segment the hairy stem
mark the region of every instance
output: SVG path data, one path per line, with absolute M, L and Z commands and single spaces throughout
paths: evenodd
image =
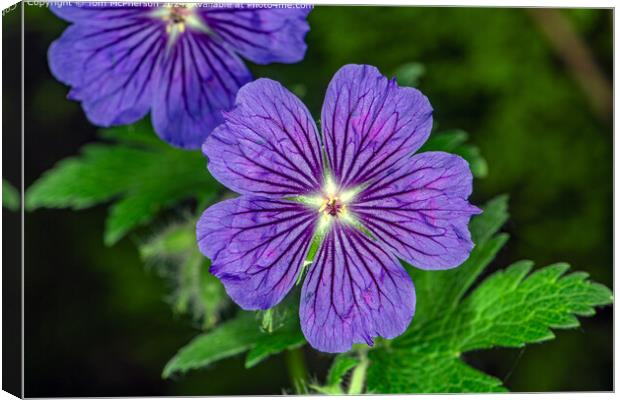
M 297 348 L 295 349 L 287 350 L 285 353 L 285 359 L 290 379 L 296 393 L 299 394 L 307 394 L 307 387 L 306 383 L 308 375 L 302 348 Z
M 362 394 L 364 389 L 366 377 L 366 372 L 368 367 L 369 361 L 367 357 L 367 353 L 366 349 L 359 351 L 359 356 L 360 362 L 354 369 L 351 376 L 351 379 L 348 391 L 348 394 L 355 395 Z

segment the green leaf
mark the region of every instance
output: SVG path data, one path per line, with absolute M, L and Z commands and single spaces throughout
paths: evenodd
M 612 303 L 612 292 L 605 286 L 587 281 L 587 274 L 581 272 L 565 275 L 570 266 L 561 262 L 536 271 L 527 276 L 534 264 L 528 261 L 522 261 L 494 274 L 482 284 L 462 304 L 458 313 L 464 316 L 460 333 L 460 351 L 489 348 L 495 346 L 520 347 L 528 343 L 533 343 L 553 339 L 554 335 L 550 328 L 565 329 L 579 327 L 579 322 L 575 316 L 591 316 L 595 314 L 594 307 Z
M 206 198 L 215 195 L 221 188 L 206 170 L 206 160 L 199 151 L 186 151 L 174 148 L 159 140 L 146 121 L 131 126 L 104 130 L 101 135 L 115 142 L 107 144 L 90 144 L 83 147 L 81 155 L 62 160 L 31 186 L 26 193 L 26 209 L 31 210 L 43 207 L 82 209 L 106 202 L 113 202 L 107 219 L 104 240 L 106 244 L 112 245 L 134 228 L 149 223 L 161 211 L 184 199 L 194 199 L 200 202 Z
M 350 356 L 346 354 L 342 354 L 335 357 L 335 358 L 330 369 L 328 373 L 327 380 L 327 385 L 330 386 L 340 385 L 345 375 L 352 369 L 360 363 L 359 359 Z
M 516 347 L 552 339 L 554 335 L 551 329 L 566 329 L 580 326 L 576 316 L 590 316 L 594 314 L 594 307 L 612 303 L 612 292 L 602 285 L 587 280 L 587 274 L 580 272 L 566 275 L 568 264 L 555 264 L 530 273 L 533 263 L 529 261 L 521 261 L 493 274 L 476 287 L 468 297 L 463 297 L 506 240 L 508 235 L 495 233 L 507 219 L 507 199 L 504 195 L 489 202 L 483 214 L 473 219 L 470 228 L 477 243 L 469 259 L 457 269 L 437 272 L 414 272 L 418 302 L 416 316 L 405 334 L 374 349 L 367 354 L 371 361 L 367 377 L 368 391 L 376 393 L 406 393 L 489 392 L 505 391 L 501 381 L 469 366 L 461 358 L 463 353 L 497 346 Z
M 473 241 L 478 245 L 486 243 L 505 223 L 509 219 L 508 208 L 508 195 L 500 195 L 489 201 L 483 208 L 483 213 L 473 218 L 470 224 L 470 229 Z
M 185 372 L 190 369 L 204 367 L 222 358 L 232 356 L 249 350 L 245 363 L 246 368 L 251 368 L 272 355 L 277 354 L 285 350 L 297 348 L 303 346 L 306 342 L 300 328 L 298 316 L 299 296 L 299 290 L 295 289 L 281 304 L 268 311 L 255 313 L 242 312 L 240 316 L 231 321 L 215 327 L 211 333 L 201 335 L 189 344 L 180 350 L 178 354 L 169 362 L 164 371 L 164 378 L 175 372 Z M 223 356 L 214 357 L 212 353 L 204 352 L 195 356 L 190 363 L 183 363 L 181 368 L 176 360 L 180 355 L 195 350 L 197 346 L 192 344 L 200 338 L 208 338 L 201 341 L 205 346 L 213 342 L 213 334 L 218 341 L 221 336 L 230 336 L 230 340 L 236 343 L 235 351 L 226 352 Z M 244 322 L 234 322 L 242 318 Z M 184 355 L 186 360 L 190 355 Z M 219 333 L 223 329 L 225 333 Z
M 20 195 L 16 188 L 11 185 L 7 180 L 3 179 L 2 182 L 3 187 L 2 188 L 2 201 L 3 207 L 9 210 L 14 211 L 19 210 L 20 204 Z
M 370 351 L 371 362 L 367 377 L 368 392 L 373 393 L 441 393 L 502 392 L 507 390 L 501 385 L 501 380 L 485 374 L 471 367 L 452 355 L 442 352 L 426 353 L 413 350 L 409 351 Z
M 304 345 L 306 341 L 300 329 L 298 323 L 297 325 L 287 328 L 279 330 L 270 334 L 265 334 L 258 339 L 251 350 L 248 353 L 245 363 L 245 368 L 251 368 L 272 355 L 277 354 L 283 351 L 300 347 Z
M 420 153 L 430 151 L 437 151 L 454 152 L 459 146 L 467 142 L 468 136 L 467 132 L 460 130 L 450 130 L 431 134 L 429 138 L 418 151 Z
M 246 357 L 245 368 L 251 368 L 264 360 L 268 357 L 286 350 L 294 349 L 303 346 L 306 342 L 305 338 L 301 332 L 299 318 L 299 288 L 295 288 L 291 294 L 286 297 L 284 301 L 275 307 L 264 312 L 263 315 L 269 318 L 263 318 L 263 335 L 256 341 Z
M 464 158 L 469 163 L 473 176 L 477 178 L 482 178 L 488 175 L 488 166 L 486 161 L 482 156 L 478 147 L 466 143 L 469 136 L 464 130 L 451 130 L 432 134 L 427 141 L 418 152 L 420 153 L 428 151 L 440 151 L 457 154 Z
M 208 270 L 210 263 L 208 259 L 201 254 L 196 245 L 195 232 L 196 218 L 189 218 L 188 220 L 172 224 L 141 244 L 139 248 L 141 256 L 147 264 L 153 266 L 158 273 L 170 281 L 173 287 L 173 292 L 170 298 L 173 310 L 180 314 L 190 314 L 194 320 L 201 323 L 203 329 L 209 329 L 217 323 L 222 309 L 230 303 L 223 286 L 217 278 L 210 274 Z
M 178 353 L 167 363 L 163 371 L 162 376 L 167 378 L 176 373 L 184 373 L 192 369 L 205 367 L 214 362 L 224 358 L 230 357 L 248 350 L 263 334 L 259 329 L 256 319 L 255 313 L 247 312 L 242 312 L 236 318 L 220 325 L 211 332 L 200 335 L 194 339 L 187 345 L 180 349 Z
M 474 217 L 470 223 L 470 229 L 473 239 L 476 244 L 467 261 L 457 268 L 438 271 L 426 271 L 408 267 L 411 276 L 415 285 L 417 298 L 415 323 L 420 323 L 439 314 L 445 310 L 454 308 L 463 294 L 469 289 L 479 275 L 489 264 L 507 241 L 509 236 L 505 234 L 494 235 L 508 219 L 507 206 L 508 196 L 498 196 L 487 203 L 483 209 L 483 213 Z M 425 299 L 434 299 L 426 302 Z

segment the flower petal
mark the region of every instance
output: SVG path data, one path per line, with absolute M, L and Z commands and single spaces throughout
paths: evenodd
M 83 3 L 77 3 L 75 1 L 73 5 L 66 5 L 59 3 L 57 4 L 51 3 L 49 9 L 57 16 L 69 22 L 77 23 L 83 22 L 89 25 L 102 25 L 109 28 L 124 25 L 131 19 L 136 18 L 142 18 L 153 10 L 153 7 L 141 6 L 137 7 L 125 6 L 106 6 L 102 3 L 98 5 L 90 5 Z
M 467 259 L 473 247 L 468 227 L 470 217 L 481 212 L 477 207 L 470 205 L 467 199 L 472 191 L 472 174 L 466 161 L 458 156 L 441 152 L 429 152 L 412 156 L 407 164 L 389 170 L 382 179 L 375 182 L 358 195 L 350 209 L 373 234 L 377 238 L 391 248 L 401 258 L 416 267 L 424 269 L 444 269 L 458 266 Z
M 307 253 L 312 237 L 316 220 L 316 212 L 299 203 L 245 196 L 224 201 L 210 207 L 203 214 L 197 224 L 197 240 L 200 250 L 213 261 L 209 271 L 222 281 L 230 297 L 244 309 L 267 309 L 280 302 L 293 286 Z
M 239 8 L 230 8 L 226 9 L 218 8 L 200 7 L 200 12 L 210 29 L 217 33 L 230 47 L 243 56 L 256 63 L 261 64 L 276 62 L 294 63 L 302 60 L 307 47 L 304 41 L 305 35 L 310 30 L 306 18 L 311 9 L 287 9 L 269 8 L 261 9 Z
M 225 114 L 225 122 L 214 131 L 204 143 L 203 150 L 209 159 L 208 167 L 213 176 L 232 190 L 244 194 L 252 194 L 270 197 L 280 197 L 300 195 L 318 191 L 323 179 L 320 143 L 316 127 L 307 109 L 299 99 L 275 81 L 267 79 L 259 79 L 244 86 L 238 93 L 234 109 Z
M 343 352 L 349 350 L 354 343 L 366 343 L 372 346 L 374 337 L 394 338 L 405 331 L 413 316 L 415 309 L 415 290 L 410 277 L 395 257 L 358 230 L 336 222 L 326 236 L 306 277 L 302 290 L 300 309 L 300 320 L 305 337 L 314 348 L 326 352 Z
M 73 87 L 68 97 L 81 102 L 87 116 L 94 125 L 105 126 L 131 123 L 140 119 L 148 112 L 152 99 L 152 78 L 156 73 L 157 65 L 165 47 L 165 31 L 163 25 L 155 23 L 143 12 L 124 19 L 114 19 L 115 23 L 109 26 L 104 24 L 76 24 L 68 27 L 60 38 L 51 44 L 48 54 L 50 69 L 56 78 Z M 61 8 L 68 10 L 72 8 Z
M 342 187 L 352 187 L 371 180 L 404 160 L 406 156 L 414 153 L 428 138 L 432 125 L 432 109 L 428 100 L 422 93 L 415 89 L 406 87 L 400 88 L 394 80 L 388 80 L 374 67 L 366 65 L 346 65 L 337 72 L 329 85 L 322 111 L 321 119 L 327 155 L 335 180 Z
M 236 93 L 241 86 L 251 80 L 251 75 L 240 59 L 207 34 L 188 28 L 169 49 L 160 74 L 157 80 L 158 84 L 152 111 L 152 121 L 158 135 L 171 144 L 184 148 L 199 148 L 212 130 L 223 121 L 222 112 L 232 107 Z

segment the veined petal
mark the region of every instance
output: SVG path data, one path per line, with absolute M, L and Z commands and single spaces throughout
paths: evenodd
M 386 244 L 401 258 L 416 267 L 424 269 L 444 269 L 458 266 L 467 259 L 473 247 L 468 227 L 470 217 L 481 212 L 477 207 L 470 205 L 467 199 L 472 191 L 472 174 L 466 161 L 458 156 L 441 152 L 429 152 L 413 156 L 406 164 L 393 168 L 359 194 L 350 209 L 372 233 L 379 240 Z
M 155 23 L 142 12 L 111 26 L 103 24 L 75 24 L 66 29 L 62 36 L 51 45 L 48 54 L 50 69 L 56 78 L 73 87 L 69 95 L 72 99 L 80 101 L 90 121 L 96 125 L 105 126 L 132 123 L 143 117 L 148 111 L 152 101 L 152 78 L 156 73 L 158 63 L 165 47 L 165 31 L 163 25 Z
M 323 177 L 319 137 L 310 113 L 300 100 L 277 82 L 267 79 L 259 79 L 244 86 L 238 93 L 234 109 L 225 114 L 225 123 L 216 128 L 204 143 L 203 150 L 209 159 L 208 167 L 213 176 L 229 188 L 239 193 L 259 195 L 269 197 L 282 197 L 314 193 L 320 189 Z
M 251 80 L 251 75 L 241 60 L 204 32 L 187 29 L 167 51 L 157 82 L 157 89 L 152 111 L 152 119 L 156 132 L 169 143 L 182 148 L 199 148 L 212 130 L 223 121 L 222 112 L 232 107 L 237 90 L 244 84 Z
M 246 58 L 258 64 L 265 64 L 273 62 L 281 62 L 290 63 L 302 61 L 307 47 L 304 41 L 305 35 L 310 30 L 306 18 L 311 9 L 247 8 L 231 8 L 225 9 L 214 7 L 200 7 L 199 11 L 209 27 L 215 32 L 234 50 Z
M 405 331 L 413 316 L 415 309 L 415 291 L 411 279 L 398 260 L 381 246 L 353 227 L 336 223 L 326 236 L 306 277 L 302 290 L 300 309 L 300 320 L 305 337 L 314 348 L 326 352 L 343 352 L 349 350 L 354 343 L 366 343 L 372 346 L 374 337 L 394 338 Z
M 407 156 L 414 153 L 428 138 L 432 125 L 432 109 L 428 100 L 422 93 L 415 89 L 406 87 L 400 88 L 394 80 L 388 80 L 375 67 L 364 65 L 348 65 L 341 68 L 335 75 L 329 85 L 322 111 L 321 121 L 328 160 L 335 179 L 341 187 L 349 187 L 362 184 L 378 177 L 387 170 L 404 161 Z
M 141 7 L 121 6 L 106 6 L 102 4 L 96 5 L 89 5 L 85 3 L 75 3 L 72 5 L 63 5 L 59 3 L 50 5 L 49 9 L 57 16 L 69 22 L 77 23 L 82 22 L 92 25 L 104 26 L 108 28 L 121 26 L 126 24 L 133 19 L 141 19 L 153 11 L 154 7 L 140 6 Z
M 210 207 L 203 214 L 197 224 L 197 240 L 200 250 L 213 261 L 210 271 L 222 281 L 230 297 L 243 308 L 250 310 L 270 308 L 280 302 L 293 286 L 305 259 L 312 238 L 317 217 L 316 212 L 299 203 L 246 196 L 224 201 Z

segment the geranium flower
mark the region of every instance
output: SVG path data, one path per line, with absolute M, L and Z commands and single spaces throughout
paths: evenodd
M 227 8 L 204 5 L 197 6 L 123 7 L 117 6 L 52 6 L 53 13 L 72 23 L 58 40 L 52 43 L 48 54 L 50 69 L 57 79 L 72 87 L 68 97 L 81 102 L 87 117 L 93 124 L 104 127 L 132 123 L 144 117 L 150 110 L 153 126 L 158 135 L 171 144 L 185 148 L 199 148 L 207 136 L 222 120 L 221 112 L 232 106 L 238 89 L 251 80 L 251 75 L 238 54 L 260 65 L 274 62 L 293 63 L 302 60 L 306 49 L 304 38 L 309 29 L 306 19 L 309 9 L 282 8 L 257 9 L 251 6 Z
M 215 178 L 242 196 L 215 204 L 204 212 L 197 225 L 197 241 L 202 252 L 212 260 L 211 272 L 221 280 L 232 299 L 246 310 L 268 309 L 280 302 L 307 267 L 300 303 L 301 327 L 309 343 L 318 350 L 329 352 L 345 352 L 355 343 L 373 344 L 373 337 L 392 338 L 402 333 L 410 323 L 415 309 L 415 292 L 411 278 L 400 263 L 398 257 L 418 268 L 434 270 L 454 267 L 466 260 L 473 246 L 468 229 L 469 218 L 481 211 L 467 202 L 472 189 L 472 176 L 467 162 L 458 156 L 440 152 L 431 152 L 412 155 L 428 138 L 432 125 L 432 109 L 427 98 L 415 88 L 400 87 L 370 66 L 348 65 L 338 71 L 329 85 L 322 111 L 322 139 L 309 112 L 300 100 L 275 81 L 260 79 L 244 86 L 237 95 L 235 107 L 225 115 L 225 120 L 204 143 L 203 150 L 209 160 L 208 168 Z

